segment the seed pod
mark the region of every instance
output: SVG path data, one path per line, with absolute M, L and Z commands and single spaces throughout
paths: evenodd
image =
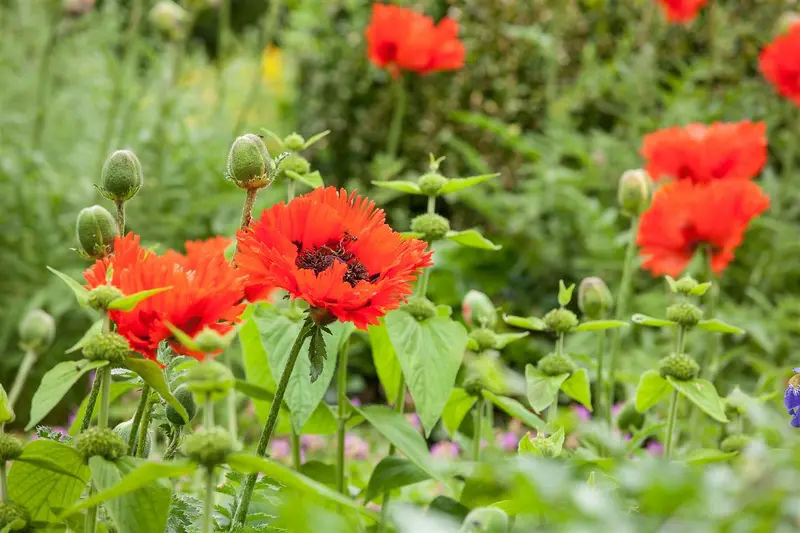
M 108 361 L 114 365 L 122 363 L 131 351 L 130 346 L 126 338 L 115 332 L 107 332 L 95 336 L 88 341 L 83 347 L 83 353 L 86 358 L 91 361 Z
M 141 188 L 143 181 L 143 176 L 141 163 L 135 153 L 129 150 L 117 150 L 106 159 L 101 174 L 100 190 L 106 198 L 116 201 L 126 201 L 132 198 Z
M 537 369 L 547 376 L 556 376 L 564 374 L 571 374 L 575 369 L 575 365 L 570 356 L 566 354 L 562 354 L 550 353 L 538 361 Z
M 113 252 L 114 239 L 119 233 L 114 217 L 102 206 L 96 205 L 81 210 L 77 217 L 76 234 L 80 252 L 90 259 L 98 259 L 103 258 Z
M 448 219 L 440 215 L 433 213 L 428 213 L 415 217 L 411 222 L 411 230 L 416 233 L 422 233 L 424 241 L 433 242 L 444 238 L 447 233 L 450 229 L 450 223 Z
M 436 314 L 436 307 L 431 301 L 423 297 L 411 297 L 408 301 L 401 309 L 415 317 L 418 321 L 422 321 L 432 317 Z
M 190 423 L 196 415 L 197 409 L 197 405 L 193 394 L 186 385 L 181 385 L 172 393 L 185 409 Z M 169 422 L 175 426 L 184 426 L 186 423 L 179 413 L 169 404 L 166 408 L 166 415 Z
M 577 326 L 579 322 L 577 316 L 573 312 L 563 308 L 559 308 L 552 310 L 546 314 L 543 320 L 549 331 L 560 334 L 568 332 Z
M 672 354 L 662 359 L 659 363 L 659 371 L 662 377 L 669 376 L 681 381 L 688 381 L 696 378 L 700 370 L 698 363 L 690 356 L 684 353 Z
M 284 146 L 287 150 L 294 151 L 294 152 L 302 150 L 304 148 L 306 140 L 301 135 L 296 133 L 292 133 L 285 138 L 283 142 Z
M 55 336 L 55 323 L 53 319 L 49 314 L 42 310 L 37 309 L 29 312 L 21 322 L 19 326 L 20 344 L 23 349 L 41 353 L 47 350 L 51 345 Z
M 667 310 L 667 319 L 677 323 L 687 328 L 693 328 L 702 318 L 703 314 L 700 308 L 688 302 L 680 302 L 670 306 Z
M 421 176 L 418 182 L 418 186 L 423 194 L 429 196 L 435 196 L 449 181 L 447 178 L 436 172 L 431 172 Z
M 76 449 L 83 457 L 86 463 L 91 457 L 100 456 L 110 461 L 114 461 L 120 457 L 124 456 L 127 450 L 127 444 L 118 433 L 110 429 L 90 428 L 80 434 L 77 438 L 75 444 Z

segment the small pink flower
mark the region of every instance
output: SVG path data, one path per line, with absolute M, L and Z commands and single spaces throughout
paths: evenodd
M 362 460 L 367 458 L 369 454 L 369 447 L 368 443 L 356 435 L 351 434 L 347 434 L 345 438 L 345 456 L 350 459 Z
M 362 404 L 360 398 L 356 397 L 354 397 L 350 399 L 351 404 L 356 407 L 360 407 Z
M 419 416 L 415 413 L 409 413 L 405 415 L 407 421 L 418 431 L 422 431 L 422 427 Z
M 439 441 L 433 445 L 430 451 L 433 457 L 442 458 L 457 458 L 460 453 L 460 448 L 457 443 L 450 441 Z
M 515 433 L 511 431 L 500 434 L 498 441 L 499 446 L 504 450 L 508 452 L 512 452 L 518 449 L 519 436 Z
M 664 451 L 664 445 L 657 441 L 650 441 L 647 445 L 646 449 L 648 454 L 652 456 L 659 456 L 663 455 Z
M 590 421 L 592 417 L 591 414 L 586 407 L 577 404 L 572 406 L 572 410 L 578 417 L 582 421 L 586 422 Z
M 309 434 L 305 434 L 301 436 L 301 444 L 304 449 L 312 453 L 323 450 L 327 447 L 327 443 L 326 439 L 319 435 Z
M 288 440 L 284 439 L 278 439 L 273 441 L 270 445 L 270 456 L 274 459 L 279 460 L 283 460 L 287 458 L 291 455 L 291 445 Z
M 611 409 L 612 416 L 616 417 L 624 406 L 626 402 L 619 402 L 613 405 Z
M 369 502 L 366 506 L 366 508 L 372 510 L 376 512 L 380 512 L 381 510 L 381 506 L 374 502 Z

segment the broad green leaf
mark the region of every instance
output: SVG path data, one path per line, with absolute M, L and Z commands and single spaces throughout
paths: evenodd
M 569 374 L 567 373 L 556 376 L 548 376 L 542 373 L 532 365 L 526 365 L 527 397 L 532 409 L 537 412 L 541 412 L 552 404 L 555 400 L 562 384 L 569 378 Z
M 675 379 L 670 376 L 666 376 L 667 381 L 681 394 L 716 421 L 723 423 L 728 423 L 729 421 L 724 412 L 724 405 L 713 384 L 707 380 L 698 378 L 688 381 L 683 381 Z
M 463 246 L 480 249 L 497 251 L 503 247 L 499 245 L 496 245 L 484 237 L 478 232 L 476 230 L 470 229 L 471 230 L 457 231 L 449 231 L 446 236 L 446 238 Z
M 467 393 L 464 389 L 458 388 L 454 388 L 452 391 L 442 414 L 442 422 L 451 437 L 455 435 L 463 420 L 470 411 L 476 402 L 477 398 Z
M 501 174 L 496 173 L 488 174 L 462 178 L 455 178 L 448 180 L 447 184 L 442 187 L 437 194 L 440 195 L 456 192 L 472 187 L 500 175 Z
M 54 274 L 64 282 L 72 291 L 75 296 L 77 301 L 81 307 L 88 307 L 88 299 L 89 291 L 78 282 L 69 276 L 48 266 L 48 270 Z
M 427 435 L 429 435 L 440 418 L 449 397 L 462 362 L 468 337 L 467 332 L 463 325 L 448 318 L 435 316 L 421 322 L 400 309 L 387 314 L 384 319 L 387 331 L 405 377 L 410 393 L 414 400 L 417 412 Z
M 267 477 L 279 483 L 288 489 L 329 504 L 334 504 L 356 512 L 373 520 L 379 519 L 377 513 L 362 506 L 350 498 L 346 497 L 325 485 L 307 477 L 279 463 L 252 455 L 241 453 L 236 453 L 229 456 L 227 460 L 229 466 L 235 470 L 245 473 L 262 473 Z
M 683 459 L 686 463 L 694 465 L 703 465 L 712 463 L 728 461 L 739 454 L 739 452 L 730 452 L 726 453 L 716 449 L 695 449 L 688 454 Z
M 636 324 L 641 325 L 652 327 L 675 327 L 678 323 L 670 320 L 656 318 L 652 317 L 642 314 L 635 314 L 631 317 L 631 321 Z
M 581 368 L 571 374 L 561 386 L 561 390 L 568 396 L 581 404 L 592 412 L 591 397 L 591 387 L 587 369 Z
M 303 150 L 308 148 L 325 137 L 332 132 L 330 130 L 326 130 L 314 135 L 307 140 L 303 146 Z
M 635 393 L 635 408 L 642 414 L 657 404 L 668 395 L 672 388 L 669 382 L 662 377 L 659 372 L 652 370 L 648 370 L 641 375 L 640 380 Z
M 258 328 L 251 317 L 244 322 L 238 331 L 239 340 L 242 347 L 244 365 L 247 382 L 267 390 L 275 392 L 276 384 L 271 374 L 267 359 L 266 351 L 263 346 Z M 257 414 L 263 423 L 266 419 L 271 402 L 256 399 L 255 404 Z M 250 306 L 247 310 L 254 310 L 256 306 Z
M 728 324 L 718 319 L 711 319 L 707 320 L 702 320 L 695 326 L 699 329 L 706 331 L 719 333 L 740 334 L 744 334 L 745 331 L 737 327 Z
M 50 457 L 37 452 L 37 448 L 31 448 L 27 445 L 20 456 L 13 461 L 18 462 L 23 462 L 62 475 L 71 477 L 83 483 L 84 479 L 70 469 L 64 467 Z M 28 452 L 29 449 L 33 451 Z
M 396 398 L 402 377 L 402 370 L 398 359 L 393 347 L 385 324 L 383 318 L 379 326 L 369 326 L 368 330 L 372 356 L 374 365 L 380 382 L 383 387 L 387 398 Z
M 689 294 L 693 296 L 703 296 L 709 290 L 712 285 L 711 281 L 698 284 L 694 289 L 691 290 Z
M 79 350 L 83 348 L 87 343 L 90 340 L 101 333 L 102 331 L 104 320 L 100 319 L 92 324 L 92 326 L 87 330 L 79 341 L 67 350 L 66 350 L 65 354 L 69 354 Z
M 518 333 L 505 333 L 497 334 L 498 343 L 496 347 L 498 349 L 505 348 L 509 344 L 513 342 L 525 338 L 530 334 L 527 332 L 520 332 Z
M 623 327 L 629 326 L 627 322 L 615 320 L 596 320 L 594 321 L 589 321 L 581 323 L 576 327 L 572 329 L 572 332 L 594 331 L 598 331 Z
M 189 423 L 189 419 L 185 409 L 181 403 L 172 395 L 169 385 L 166 381 L 164 372 L 154 361 L 150 360 L 133 357 L 128 357 L 125 361 L 124 366 L 138 375 L 171 406 L 178 412 L 183 419 Z
M 110 401 L 113 402 L 118 398 L 130 391 L 140 386 L 139 383 L 129 382 L 116 382 L 112 381 L 110 388 Z M 69 429 L 69 435 L 73 437 L 77 435 L 85 417 L 88 400 L 88 396 L 83 399 L 73 422 Z M 92 419 L 96 419 L 100 409 L 94 409 Z
M 546 424 L 543 420 L 527 409 L 518 401 L 509 397 L 497 395 L 486 389 L 482 390 L 482 396 L 509 415 L 515 418 L 519 418 L 525 425 L 540 430 L 546 429 Z
M 310 188 L 314 189 L 324 186 L 323 180 L 319 171 L 315 171 L 302 175 L 292 170 L 284 170 L 284 174 L 289 178 L 304 184 Z
M 559 305 L 563 307 L 569 304 L 572 299 L 573 292 L 576 284 L 571 284 L 568 288 L 563 281 L 564 280 L 559 280 L 559 286 L 558 299 Z
M 325 485 L 335 488 L 337 483 L 336 474 L 336 466 L 332 464 L 328 464 L 317 460 L 313 460 L 302 463 L 300 470 L 300 473 L 307 477 Z
M 508 315 L 504 315 L 503 320 L 509 325 L 520 328 L 535 331 L 542 331 L 546 330 L 546 326 L 542 319 L 535 317 L 523 317 Z
M 396 456 L 388 456 L 379 462 L 371 474 L 366 491 L 365 502 L 366 504 L 382 493 L 431 479 L 429 475 L 407 459 Z
M 65 361 L 58 364 L 45 374 L 39 387 L 33 397 L 31 408 L 30 420 L 25 429 L 29 431 L 39 423 L 61 400 L 70 389 L 82 376 L 91 371 L 109 365 L 108 361 L 97 361 L 80 360 L 76 361 Z
M 45 457 L 60 465 L 63 470 L 70 472 L 79 478 L 60 474 L 26 462 L 13 462 L 8 473 L 9 498 L 29 510 L 33 521 L 53 522 L 57 521 L 57 516 L 51 509 L 69 507 L 80 498 L 90 475 L 90 470 L 84 463 L 82 456 L 72 446 L 50 440 L 35 440 L 25 446 L 24 453 L 30 457 L 36 456 Z
M 378 187 L 411 194 L 419 195 L 423 195 L 417 183 L 409 181 L 394 180 L 392 181 L 371 181 L 372 184 Z
M 138 292 L 112 301 L 108 306 L 109 309 L 127 312 L 132 311 L 141 302 L 148 298 L 171 289 L 173 287 L 162 287 Z
M 234 388 L 252 399 L 271 403 L 274 398 L 274 391 L 265 388 L 255 384 L 237 378 L 234 383 Z

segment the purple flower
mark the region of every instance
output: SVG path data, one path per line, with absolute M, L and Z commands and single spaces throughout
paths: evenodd
M 431 456 L 439 458 L 457 458 L 460 453 L 460 448 L 457 443 L 450 441 L 439 441 L 432 446 L 431 451 Z
M 500 447 L 504 450 L 508 452 L 512 452 L 517 451 L 518 447 L 519 437 L 515 432 L 510 431 L 502 433 L 499 437 L 498 442 Z
M 301 441 L 302 447 L 312 453 L 325 449 L 327 445 L 326 439 L 319 435 L 309 434 L 305 434 L 301 436 Z
M 360 407 L 361 406 L 361 402 L 360 398 L 356 397 L 354 397 L 350 399 L 351 404 L 356 407 Z
M 345 456 L 350 459 L 362 460 L 367 458 L 369 451 L 369 447 L 368 443 L 356 435 L 351 434 L 347 434 L 345 438 Z
M 650 441 L 646 447 L 647 453 L 652 456 L 659 456 L 663 455 L 664 451 L 664 445 L 657 441 Z
M 793 370 L 796 374 L 789 380 L 789 383 L 784 395 L 784 403 L 789 415 L 792 415 L 791 425 L 794 427 L 800 427 L 800 368 L 793 368 Z
M 587 408 L 581 405 L 573 405 L 572 408 L 573 412 L 578 416 L 581 421 L 587 422 L 591 420 L 591 414 Z
M 270 456 L 277 460 L 283 460 L 287 458 L 291 455 L 291 446 L 288 440 L 284 439 L 278 439 L 273 441 L 270 445 Z
M 415 413 L 409 413 L 405 415 L 406 419 L 417 431 L 421 431 L 422 427 L 419 416 Z
M 611 409 L 612 416 L 616 417 L 624 406 L 626 402 L 617 402 L 619 403 L 614 404 Z

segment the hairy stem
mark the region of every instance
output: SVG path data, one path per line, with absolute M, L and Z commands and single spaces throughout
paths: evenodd
M 611 422 L 611 410 L 610 405 L 603 411 L 604 401 L 604 383 L 603 379 L 604 373 L 604 361 L 605 357 L 604 353 L 607 336 L 606 330 L 600 332 L 599 336 L 597 352 L 597 372 L 595 388 L 594 408 L 595 412 L 600 413 L 605 415 L 606 421 L 610 426 Z
M 150 386 L 146 382 L 143 386 L 140 399 L 135 412 L 131 427 L 131 431 L 128 440 L 128 449 L 131 456 L 136 456 L 136 449 L 138 432 L 144 411 L 147 405 L 150 394 Z
M 173 458 L 177 452 L 180 442 L 183 429 L 179 426 L 175 426 L 173 429 L 173 433 L 169 444 L 162 458 L 163 461 L 165 461 Z
M 9 406 L 13 408 L 21 392 L 29 374 L 38 357 L 38 353 L 31 349 L 27 350 L 8 395 Z
M 7 471 L 6 462 L 3 460 L 0 464 L 0 492 L 2 495 L 2 500 L 4 504 L 9 502 L 8 490 L 7 477 Z
M 241 228 L 245 228 L 250 225 L 252 218 L 252 214 L 254 206 L 255 201 L 258 193 L 258 189 L 247 189 L 245 202 L 243 206 L 241 221 Z
M 58 25 L 60 20 L 61 6 L 61 2 L 49 2 L 52 4 L 49 15 L 50 19 L 46 43 L 40 58 L 39 67 L 36 84 L 36 102 L 31 141 L 31 146 L 33 150 L 38 150 L 40 143 L 46 118 L 47 107 L 46 102 L 49 83 L 49 71 L 52 58 L 58 39 Z
M 98 426 L 100 429 L 104 429 L 108 428 L 109 420 L 110 396 L 111 374 L 111 368 L 109 364 L 100 370 L 100 374 L 97 378 L 101 380 L 100 391 L 100 401 L 98 417 Z
M 211 393 L 206 393 L 204 400 L 204 407 L 203 411 L 204 417 L 204 429 L 208 430 L 212 429 L 215 425 L 214 416 L 214 404 L 211 397 Z
M 115 203 L 116 207 L 117 223 L 120 235 L 125 235 L 125 226 L 126 222 L 125 213 L 125 201 L 117 200 Z
M 151 421 L 152 409 L 152 402 L 149 394 L 148 393 L 144 408 L 140 426 L 138 432 L 138 438 L 136 450 L 136 457 L 145 457 L 146 445 L 149 438 L 149 430 Z
M 337 395 L 338 396 L 337 437 L 337 458 L 336 469 L 337 489 L 340 493 L 345 494 L 345 449 L 347 422 L 349 414 L 347 394 L 348 375 L 349 341 L 340 351 L 339 355 L 338 370 Z

